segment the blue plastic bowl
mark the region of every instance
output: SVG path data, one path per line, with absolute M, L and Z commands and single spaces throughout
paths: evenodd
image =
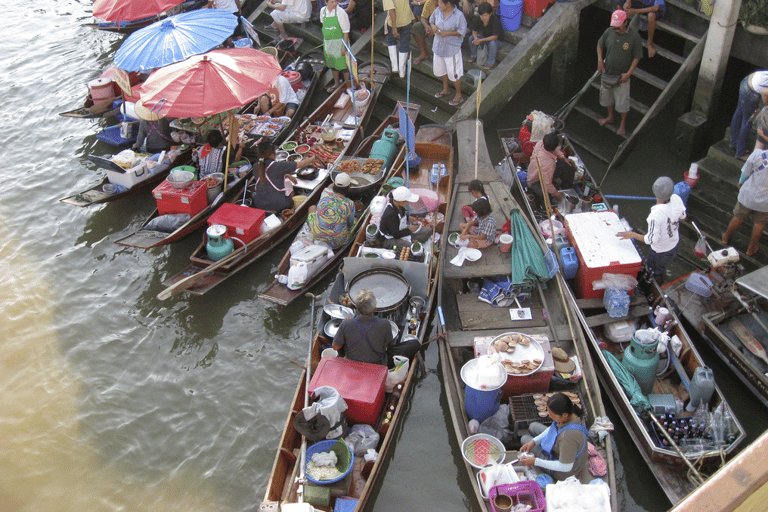
M 334 479 L 328 480 L 315 480 L 308 474 L 305 466 L 305 474 L 308 480 L 319 485 L 326 485 L 335 483 L 345 478 L 350 472 L 354 463 L 354 453 L 350 451 L 347 445 L 343 441 L 333 440 L 322 440 L 308 447 L 306 453 L 306 464 L 310 462 L 313 454 L 331 451 L 334 451 L 337 455 L 338 462 L 336 467 L 342 474 Z

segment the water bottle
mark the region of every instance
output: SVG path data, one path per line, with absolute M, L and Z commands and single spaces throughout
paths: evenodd
M 437 184 L 437 183 L 439 179 L 440 172 L 438 164 L 433 164 L 433 165 L 430 172 L 430 182 L 433 184 Z

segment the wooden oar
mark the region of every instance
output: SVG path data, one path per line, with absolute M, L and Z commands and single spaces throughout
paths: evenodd
M 217 262 L 196 273 L 189 276 L 175 283 L 162 291 L 156 296 L 158 300 L 164 300 L 187 289 L 197 282 L 203 277 L 209 274 L 235 259 L 246 252 L 246 246 L 242 246 Z
M 306 293 L 305 296 L 309 298 L 311 302 L 310 339 L 308 350 L 305 373 L 304 408 L 309 407 L 309 396 L 308 391 L 310 383 L 310 372 L 311 366 L 312 350 L 314 339 L 315 311 L 315 304 L 320 297 L 316 296 L 311 293 Z M 304 502 L 303 484 L 305 476 L 304 471 L 306 460 L 307 438 L 302 436 L 299 476 L 299 485 L 302 486 L 299 496 L 299 504 Z

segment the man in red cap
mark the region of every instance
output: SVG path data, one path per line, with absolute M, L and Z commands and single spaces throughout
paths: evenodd
M 622 10 L 617 10 L 612 13 L 610 26 L 602 35 L 597 44 L 598 69 L 601 73 L 600 104 L 608 109 L 608 116 L 599 121 L 601 126 L 614 122 L 614 110 L 622 115 L 617 134 L 623 136 L 626 132 L 626 120 L 630 107 L 630 85 L 629 80 L 643 54 L 641 38 L 634 32 L 629 32 L 626 12 Z

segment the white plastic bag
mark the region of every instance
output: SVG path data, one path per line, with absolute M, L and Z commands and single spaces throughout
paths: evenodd
M 372 426 L 365 424 L 356 424 L 350 428 L 350 432 L 345 439 L 345 441 L 352 450 L 356 456 L 362 456 L 370 450 L 375 450 L 381 436 L 373 428 Z
M 112 159 L 113 162 L 122 168 L 127 170 L 134 167 L 134 163 L 136 159 L 136 154 L 131 149 L 126 149 L 113 156 Z
M 606 289 L 617 289 L 627 291 L 634 289 L 637 286 L 638 282 L 636 278 L 630 275 L 624 274 L 603 273 L 601 280 L 593 281 L 593 290 Z
M 392 357 L 396 366 L 388 371 L 385 383 L 386 392 L 390 394 L 398 384 L 404 382 L 407 376 L 410 364 L 408 358 L 396 355 Z

